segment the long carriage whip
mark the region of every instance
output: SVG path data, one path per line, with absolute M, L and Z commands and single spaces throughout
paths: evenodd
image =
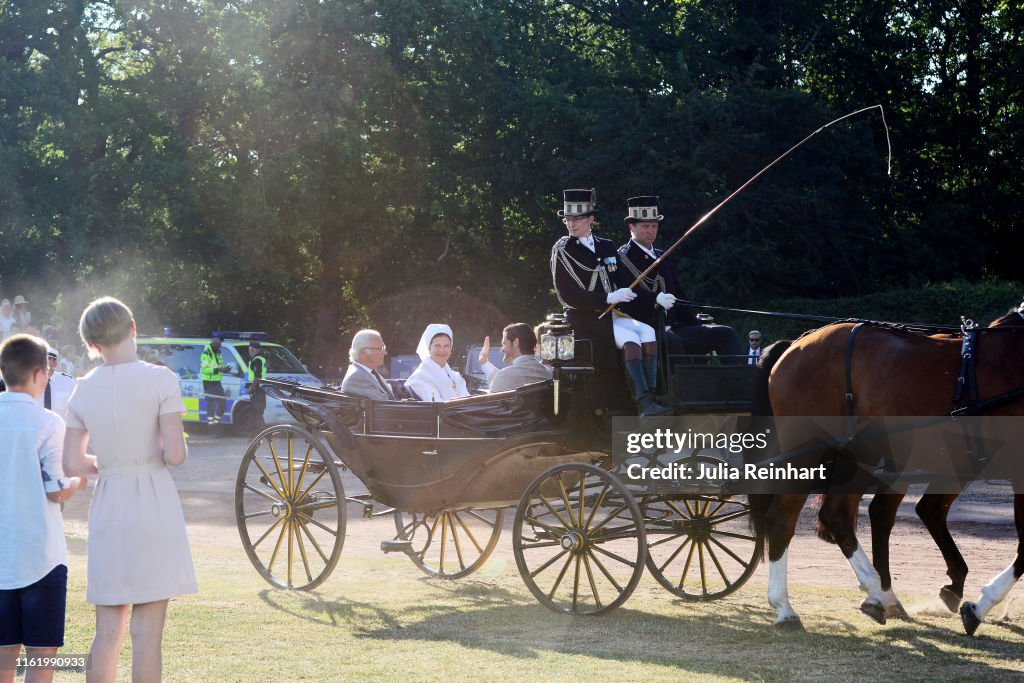
M 667 249 L 646 269 L 627 287 L 631 290 L 653 271 L 689 236 L 719 210 L 770 169 L 819 133 L 837 123 L 860 114 L 877 108 L 881 115 L 886 134 L 888 153 L 887 174 L 891 176 L 891 166 L 892 152 L 889 131 L 884 115 L 884 110 L 881 104 L 877 104 L 854 111 L 825 124 L 808 135 L 758 172 L 702 217 L 694 224 L 672 245 Z M 603 317 L 616 306 L 612 303 L 600 314 L 599 319 Z

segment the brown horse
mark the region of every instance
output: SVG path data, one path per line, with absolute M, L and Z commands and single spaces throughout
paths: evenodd
M 962 338 L 945 334 L 925 335 L 885 326 L 862 325 L 852 343 L 853 323 L 838 323 L 815 331 L 792 343 L 783 343 L 765 351 L 762 364 L 771 410 L 777 416 L 843 416 L 851 413 L 857 416 L 945 416 L 955 407 L 953 399 L 961 372 Z M 819 514 L 819 532 L 839 545 L 868 595 L 860 609 L 879 622 L 903 611 L 891 589 L 888 556 L 888 540 L 903 493 L 876 494 L 869 509 L 872 524 L 874 566 L 867 558 L 854 533 L 861 492 L 825 494 Z M 983 411 L 986 415 L 1024 415 L 1024 399 L 1018 392 L 1024 385 L 1024 316 L 1018 308 L 979 332 L 976 357 L 976 384 L 983 393 L 979 400 L 1010 393 L 1014 399 Z M 801 628 L 800 621 L 789 602 L 786 581 L 787 550 L 807 494 L 780 494 L 750 497 L 755 525 L 767 535 L 770 565 L 769 602 L 778 611 L 777 627 Z M 941 590 L 945 603 L 954 610 L 962 596 L 967 567 L 946 527 L 946 513 L 958 494 L 947 490 L 937 493 L 928 488 L 916 509 L 944 555 L 951 582 Z M 984 588 L 978 603 L 967 603 L 960 609 L 966 631 L 972 634 L 991 607 L 1001 601 L 1024 571 L 1024 495 L 1015 495 L 1015 520 L 1020 541 L 1015 561 Z M 777 427 L 781 453 L 789 452 L 796 442 L 782 421 Z M 841 439 L 821 449 L 823 458 L 843 449 Z M 954 463 L 956 469 L 970 469 L 963 463 Z

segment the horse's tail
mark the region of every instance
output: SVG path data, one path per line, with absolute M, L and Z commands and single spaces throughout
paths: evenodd
M 764 348 L 758 364 L 753 385 L 753 399 L 751 409 L 752 420 L 751 431 L 758 430 L 760 426 L 769 426 L 774 417 L 769 394 L 769 378 L 772 369 L 786 350 L 794 343 L 789 340 L 782 340 Z M 752 530 L 757 538 L 764 538 L 767 531 L 767 513 L 774 499 L 774 494 L 749 494 L 748 499 L 751 513 L 750 517 Z M 766 543 L 761 545 L 762 560 L 767 547 Z

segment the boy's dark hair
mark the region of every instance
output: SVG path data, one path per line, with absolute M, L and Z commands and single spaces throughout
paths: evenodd
M 526 355 L 533 355 L 537 342 L 537 337 L 532 328 L 528 325 L 524 323 L 514 323 L 505 327 L 503 331 L 510 340 L 518 339 L 520 352 Z
M 26 334 L 16 334 L 6 339 L 0 346 L 0 373 L 8 389 L 26 384 L 31 379 L 33 371 L 37 369 L 47 370 L 47 356 L 48 346 L 45 341 L 35 336 Z

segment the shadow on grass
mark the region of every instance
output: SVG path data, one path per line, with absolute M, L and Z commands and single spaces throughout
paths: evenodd
M 961 634 L 936 630 L 920 621 L 865 634 L 859 621 L 829 620 L 827 633 L 819 631 L 783 634 L 770 626 L 773 613 L 767 609 L 732 605 L 727 610 L 666 616 L 623 608 L 603 617 L 573 617 L 553 614 L 539 605 L 514 604 L 443 611 L 409 622 L 410 611 L 399 611 L 390 615 L 402 628 L 370 628 L 354 623 L 355 637 L 379 640 L 444 642 L 524 659 L 539 659 L 550 653 L 577 655 L 626 662 L 638 660 L 691 673 L 771 680 L 838 675 L 856 670 L 871 678 L 924 667 L 923 677 L 932 677 L 944 671 L 954 676 L 970 673 L 988 679 L 1020 676 L 1019 670 L 978 661 L 979 656 L 1005 660 L 1018 645 L 994 640 L 968 639 Z

